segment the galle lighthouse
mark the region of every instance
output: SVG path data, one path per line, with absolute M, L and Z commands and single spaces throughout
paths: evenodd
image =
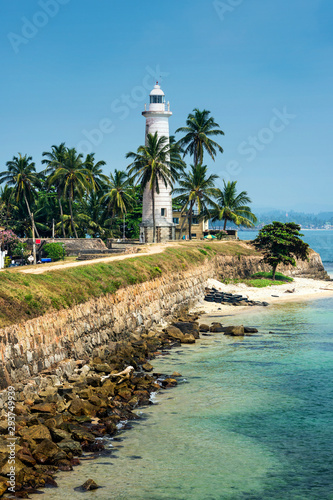
M 169 102 L 166 106 L 164 93 L 157 82 L 150 94 L 150 100 L 148 111 L 145 104 L 145 110 L 141 114 L 146 118 L 145 143 L 147 146 L 147 137 L 149 133 L 154 135 L 156 131 L 159 138 L 163 136 L 169 138 L 169 119 L 172 114 Z M 155 193 L 155 214 L 156 236 L 156 242 L 161 242 L 175 239 L 175 225 L 173 222 L 172 207 L 171 188 L 168 184 L 166 188 L 164 181 L 159 181 L 159 193 Z M 142 222 L 140 225 L 140 242 L 149 243 L 153 242 L 153 224 L 152 201 L 151 191 L 148 184 L 144 189 L 143 198 Z

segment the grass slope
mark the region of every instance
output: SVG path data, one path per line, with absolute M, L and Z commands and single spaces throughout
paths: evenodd
M 0 327 L 24 321 L 42 315 L 49 311 L 72 307 L 77 304 L 85 302 L 92 298 L 115 292 L 119 288 L 153 279 L 165 273 L 178 272 L 199 265 L 216 254 L 244 256 L 249 255 L 256 255 L 256 250 L 239 242 L 213 242 L 209 244 L 196 242 L 189 242 L 173 247 L 167 247 L 162 253 L 145 256 L 137 256 L 128 259 L 87 265 L 46 272 L 42 274 L 22 274 L 18 270 L 4 271 L 0 273 Z

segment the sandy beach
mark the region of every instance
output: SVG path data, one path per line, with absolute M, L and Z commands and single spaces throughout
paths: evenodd
M 333 296 L 333 281 L 316 280 L 305 278 L 294 278 L 293 282 L 261 288 L 250 287 L 243 283 L 235 284 L 225 284 L 214 279 L 207 280 L 207 287 L 211 288 L 213 287 L 220 291 L 235 294 L 239 294 L 251 300 L 268 302 L 270 306 L 291 301 L 300 302 Z M 226 314 L 229 316 L 241 313 L 253 311 L 253 307 L 263 308 L 260 306 L 236 306 L 204 301 L 202 297 L 189 312 L 196 312 L 205 311 L 205 315 L 209 316 L 216 313 L 222 316 Z

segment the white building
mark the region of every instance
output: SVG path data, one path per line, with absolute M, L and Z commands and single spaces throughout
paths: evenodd
M 169 138 L 169 119 L 172 114 L 169 102 L 166 106 L 164 93 L 161 89 L 157 82 L 150 94 L 150 100 L 148 111 L 145 104 L 145 110 L 141 114 L 146 118 L 145 141 L 147 145 L 147 136 L 149 133 L 154 134 L 157 132 L 159 138 L 163 136 Z M 175 239 L 175 225 L 173 222 L 172 205 L 171 190 L 170 186 L 166 187 L 164 182 L 159 182 L 159 193 L 155 193 L 155 213 L 156 235 L 156 242 L 171 240 Z M 147 185 L 143 194 L 143 205 L 142 222 L 140 226 L 140 241 L 148 243 L 153 241 L 153 225 L 152 202 L 152 193 Z

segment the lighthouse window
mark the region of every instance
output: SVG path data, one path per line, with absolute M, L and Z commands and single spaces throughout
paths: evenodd
M 156 96 L 152 95 L 154 96 L 150 96 L 150 103 L 160 103 L 164 102 L 162 100 L 162 96 Z
M 164 208 L 161 208 L 161 216 L 166 216 L 167 212 L 168 211 Z

